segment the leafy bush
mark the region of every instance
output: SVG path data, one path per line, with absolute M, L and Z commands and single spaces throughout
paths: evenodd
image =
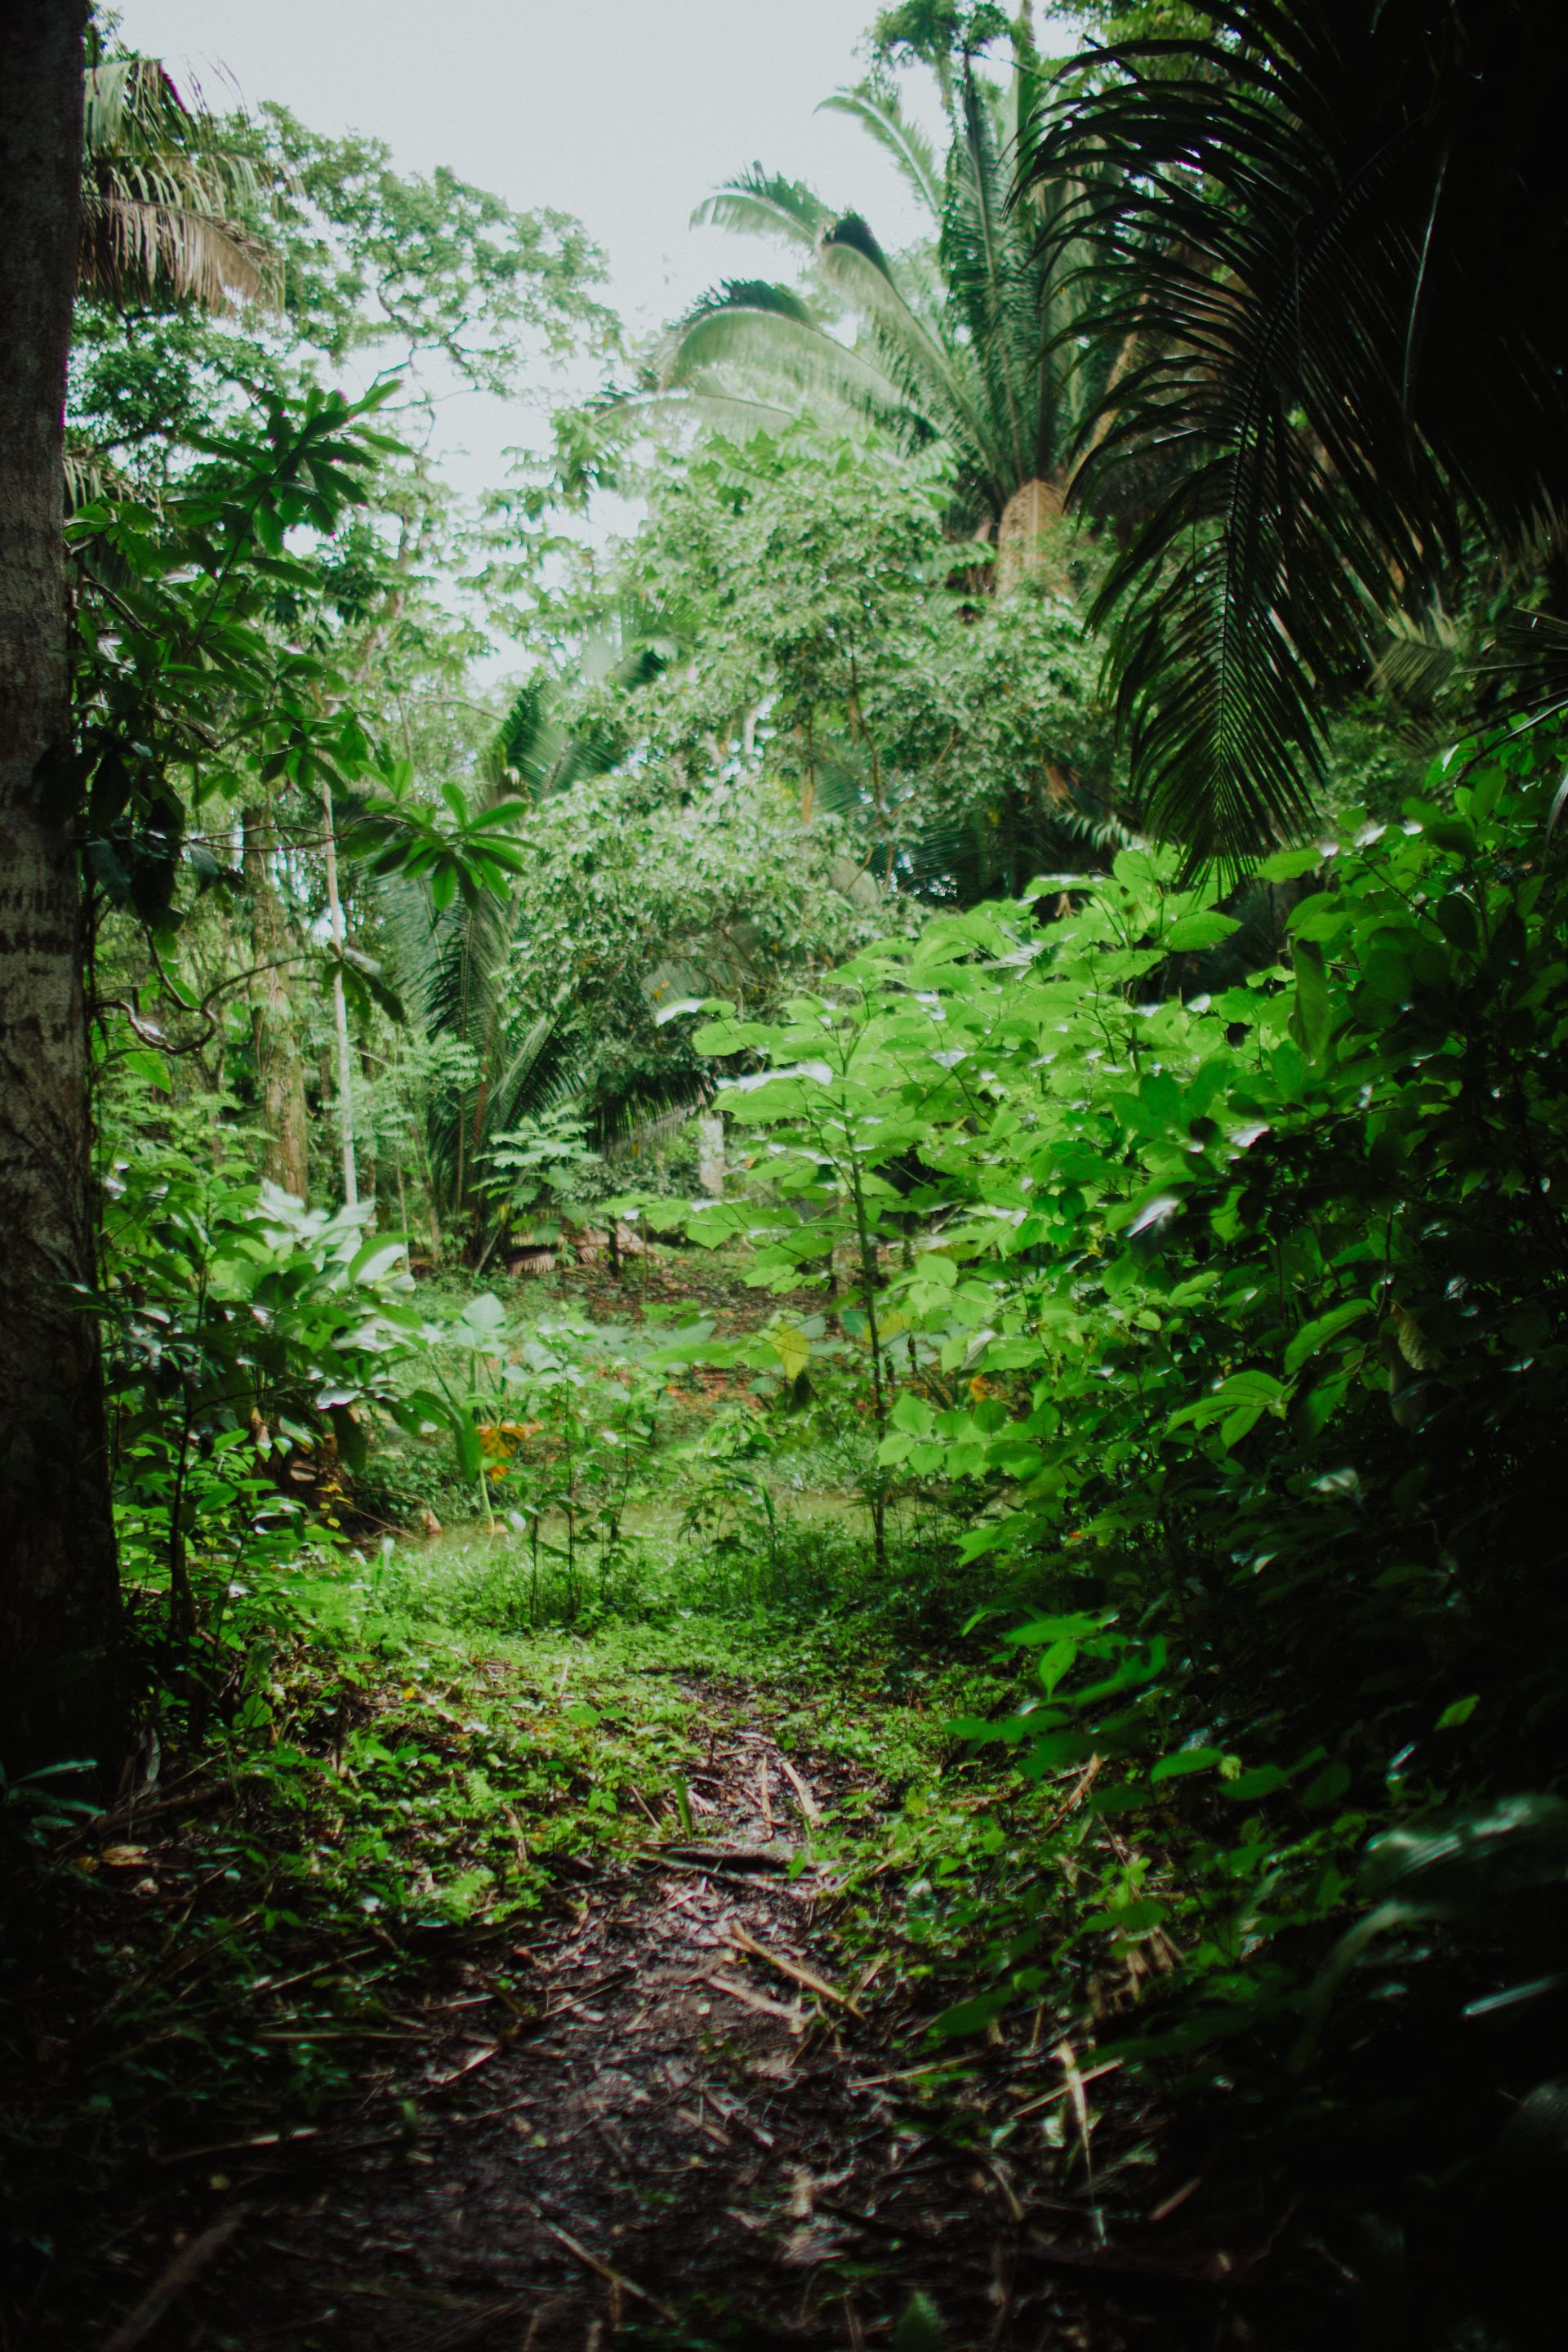
M 1564 1410 L 1563 1140 L 1568 1126 L 1568 894 L 1546 824 L 1558 751 L 1511 740 L 1447 755 L 1398 824 L 1360 823 L 1262 869 L 1287 916 L 1285 959 L 1209 994 L 1204 974 L 1237 924 L 1177 882 L 1173 856 L 1124 849 L 1109 877 L 1061 877 L 861 955 L 779 1027 L 731 1024 L 710 1042 L 767 1065 L 727 1090 L 730 1117 L 768 1129 L 771 1193 L 731 1215 L 759 1243 L 758 1275 L 798 1282 L 826 1256 L 835 1215 L 859 1247 L 867 1365 L 889 1475 L 942 1481 L 973 1497 L 965 1555 L 1025 1570 L 1049 1598 L 1004 1637 L 1021 1694 L 1002 1715 L 953 1726 L 973 1748 L 1002 1745 L 1028 1780 L 1058 1784 L 1032 1870 L 969 1907 L 989 1946 L 985 1991 L 950 2020 L 966 2031 L 1041 1985 L 1040 1957 L 1072 1948 L 1086 1916 L 1045 1893 L 1099 1823 L 1117 1863 L 1092 1873 L 1091 1933 L 1166 1990 L 1149 2048 L 1191 2048 L 1248 2030 L 1303 2063 L 1300 2020 L 1371 1835 L 1509 1788 L 1548 1787 L 1561 1777 L 1567 1669 L 1555 1457 Z M 1342 1963 L 1360 1996 L 1398 1997 L 1389 1970 L 1434 1945 L 1369 1935 Z M 1472 1991 L 1518 1977 L 1471 1940 Z M 1417 1905 L 1385 1927 L 1434 1918 Z
M 368 1211 L 311 1211 L 237 1165 L 241 1135 L 202 1113 L 151 1115 L 144 1103 L 124 1119 L 105 1175 L 104 1275 L 92 1305 L 105 1323 L 112 1450 L 126 1541 L 133 1565 L 166 1571 L 175 1631 L 194 1625 L 191 1549 L 243 1549 L 249 1560 L 290 1546 L 289 1523 L 300 1507 L 270 1474 L 296 1450 L 327 1449 L 352 1465 L 364 1459 L 367 1419 L 379 1409 L 400 1410 L 394 1369 L 412 1349 L 419 1327 L 399 1290 L 407 1288 L 402 1242 L 364 1234 Z

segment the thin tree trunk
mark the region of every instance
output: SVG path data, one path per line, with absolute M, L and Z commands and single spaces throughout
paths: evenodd
M 308 1198 L 308 1116 L 303 1060 L 291 1002 L 289 958 L 294 948 L 287 914 L 270 868 L 271 829 L 264 811 L 247 808 L 243 814 L 243 871 L 251 919 L 252 962 L 258 967 L 252 993 L 252 1032 L 259 1113 L 265 1134 L 261 1167 L 266 1177 L 302 1202 Z
M 724 1125 L 721 1114 L 710 1110 L 700 1114 L 698 1123 L 699 1188 L 705 1197 L 721 1200 L 724 1194 L 727 1171 Z
M 85 0 L 9 0 L 0 14 L 0 1758 L 12 1771 L 72 1757 L 95 1758 L 104 1774 L 117 1769 L 125 1748 L 118 1591 L 98 1333 L 77 1292 L 93 1280 L 93 1223 L 80 874 L 69 828 L 47 806 L 41 777 L 69 738 L 63 513 L 63 413 L 80 205 Z
M 339 955 L 333 976 L 334 1023 L 336 1038 L 340 1131 L 345 1205 L 352 1210 L 359 1206 L 353 1111 L 353 1066 L 342 961 L 346 933 L 338 884 L 333 813 L 330 787 L 323 790 L 326 825 L 325 856 L 331 932 Z

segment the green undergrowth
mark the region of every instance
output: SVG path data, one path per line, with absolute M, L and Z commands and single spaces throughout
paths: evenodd
M 847 1926 L 860 1942 L 888 1904 L 877 1879 L 892 1819 L 906 1848 L 931 1840 L 953 1713 L 997 1701 L 984 1652 L 916 1671 L 877 1630 L 864 1596 L 770 1609 L 732 1590 L 680 1593 L 677 1544 L 647 1538 L 644 1600 L 534 1631 L 486 1622 L 521 1548 L 469 1531 L 363 1558 L 341 1545 L 252 1569 L 224 1611 L 203 1593 L 203 1622 L 225 1629 L 178 1669 L 164 1661 L 153 1781 L 107 1814 L 74 1793 L 70 1774 L 21 1786 L 1 1813 L 14 1883 L 30 1889 L 0 1927 L 5 1993 L 25 2030 L 0 2060 L 0 2159 L 7 2187 L 11 2309 L 80 2264 L 84 2295 L 93 2276 L 82 2220 L 137 2206 L 152 2166 L 161 2198 L 197 2218 L 265 2136 L 332 2131 L 352 2110 L 357 2129 L 417 2146 L 419 2112 L 375 2086 L 376 2064 L 458 1964 L 479 1967 L 522 2028 L 533 2004 L 527 1952 L 545 1915 L 579 1900 L 602 1861 L 691 1831 L 689 1790 L 716 1717 L 763 1725 L 806 1769 L 839 1762 L 843 1792 L 799 1843 L 847 1885 Z

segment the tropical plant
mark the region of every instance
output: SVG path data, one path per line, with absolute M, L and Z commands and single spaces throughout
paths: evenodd
M 250 160 L 226 138 L 224 128 L 204 107 L 188 103 L 160 60 L 133 54 L 103 55 L 100 47 L 86 69 L 79 283 L 82 293 L 119 308 L 136 303 L 229 311 L 244 301 L 276 301 L 280 285 L 279 255 L 268 233 L 269 191 Z
M 492 1173 L 479 1188 L 489 1195 L 500 1226 L 542 1209 L 545 1216 L 529 1218 L 533 1239 L 553 1242 L 559 1231 L 558 1219 L 549 1213 L 563 1209 L 577 1196 L 585 1175 L 599 1164 L 599 1157 L 586 1141 L 583 1119 L 570 1104 L 561 1104 L 498 1133 L 484 1157 Z
M 953 520 L 960 530 L 997 536 L 1001 583 L 1041 565 L 1064 579 L 1061 556 L 1048 551 L 1051 523 L 1060 517 L 1075 431 L 1098 386 L 1072 341 L 1085 293 L 1073 270 L 1071 241 L 1050 236 L 1068 207 L 1062 191 L 1020 208 L 1010 202 L 1016 152 L 1050 80 L 1022 19 L 1011 26 L 1012 58 L 999 80 L 981 70 L 975 50 L 1005 23 L 995 9 L 975 12 L 982 22 L 923 31 L 911 46 L 939 74 L 950 141 L 944 163 L 903 109 L 888 72 L 824 102 L 858 121 L 892 160 L 927 219 L 931 243 L 889 257 L 858 212 L 836 212 L 805 185 L 753 166 L 704 202 L 694 221 L 784 241 L 806 268 L 808 290 L 758 281 L 729 281 L 703 297 L 677 328 L 658 368 L 660 390 L 683 393 L 725 426 L 775 425 L 804 407 L 869 420 L 910 450 L 935 445 L 952 471 Z M 887 48 L 906 41 L 891 17 L 883 28 Z M 855 330 L 849 341 L 837 331 L 846 318 Z
M 562 1086 L 555 1004 L 515 1019 L 506 984 L 517 941 L 521 907 L 514 881 L 534 865 L 519 827 L 542 797 L 563 792 L 603 762 L 594 740 L 573 740 L 560 723 L 553 683 L 542 674 L 521 688 L 483 752 L 472 796 L 448 780 L 441 811 L 426 810 L 413 793 L 413 772 L 402 767 L 391 781 L 398 789 L 371 803 L 352 838 L 391 879 L 384 901 L 391 953 L 411 1013 L 426 1042 L 444 1049 L 437 1083 L 426 1093 L 426 1162 L 442 1210 L 462 1217 L 481 1192 L 485 1157 L 501 1133 L 550 1102 Z
M 366 1211 L 310 1212 L 248 1171 L 243 1130 L 221 1123 L 215 1102 L 182 1118 L 121 1073 L 105 1179 L 104 1274 L 89 1302 L 105 1328 L 111 1454 L 122 1508 L 137 1520 L 160 1519 L 172 1631 L 187 1639 L 196 1628 L 191 1558 L 223 1545 L 237 1513 L 248 1537 L 299 1509 L 267 1473 L 268 1462 L 327 1443 L 350 1465 L 363 1463 L 368 1411 L 398 1403 L 391 1371 L 413 1349 L 420 1321 L 397 1295 L 405 1244 L 365 1235 Z
M 755 1118 L 773 1143 L 726 1223 L 758 1240 L 757 1277 L 799 1284 L 826 1230 L 791 1223 L 769 1191 L 827 1186 L 852 1142 L 862 1183 L 904 1245 L 861 1270 L 880 1343 L 894 1329 L 895 1393 L 868 1348 L 861 1384 L 890 1475 L 972 1493 L 964 1556 L 1004 1561 L 1037 1601 L 1002 1640 L 1018 1679 L 1014 1705 L 951 1726 L 975 1757 L 1000 1747 L 1050 1799 L 1034 1859 L 999 1878 L 961 1872 L 954 1920 L 978 1924 L 984 1988 L 941 2021 L 962 2036 L 1070 1974 L 1086 1937 L 1124 1974 L 1129 2053 L 1211 2070 L 1249 2063 L 1277 2081 L 1310 2063 L 1314 2126 L 1339 2151 L 1370 2128 L 1355 2053 L 1417 1971 L 1422 2060 L 1435 2084 L 1457 2011 L 1521 2020 L 1484 2079 L 1528 2091 L 1550 2067 L 1560 1845 L 1486 1832 L 1467 1878 L 1465 1820 L 1559 1832 L 1560 1808 L 1508 1795 L 1559 1786 L 1564 1655 L 1552 1450 L 1563 1398 L 1568 1245 L 1552 1172 L 1568 1115 L 1561 1063 L 1568 907 L 1560 863 L 1540 855 L 1563 751 L 1560 735 L 1468 744 L 1439 765 L 1400 824 L 1351 823 L 1321 847 L 1278 853 L 1264 877 L 1291 896 L 1289 962 L 1224 978 L 1237 922 L 1178 884 L 1175 851 L 1122 850 L 1110 875 L 950 918 L 857 959 L 783 1024 L 728 1025 L 709 1042 L 766 1064 L 730 1095 L 731 1122 Z M 1354 2196 L 1405 2225 L 1495 2130 L 1481 2094 L 1452 2110 L 1394 2050 L 1380 2061 L 1405 2087 L 1353 2158 Z M 1353 1900 L 1360 1852 L 1379 1831 L 1365 1885 L 1386 1897 L 1318 1980 Z M 1084 1874 L 1085 1910 L 1062 1918 L 1059 1869 Z M 1458 1936 L 1428 1969 L 1432 1921 Z
M 1108 625 L 1138 804 L 1155 829 L 1188 845 L 1194 858 L 1244 856 L 1300 832 L 1325 770 L 1325 715 L 1367 673 L 1385 614 L 1423 615 L 1436 590 L 1461 567 L 1468 530 L 1506 551 L 1525 582 L 1537 571 L 1568 484 L 1564 327 L 1538 294 L 1561 255 L 1564 205 L 1561 144 L 1542 94 L 1561 79 L 1568 34 L 1555 10 L 1420 0 L 1222 0 L 1204 25 L 1088 51 L 1045 94 L 1025 163 L 1028 195 L 1046 204 L 1042 263 L 1075 289 L 1106 393 L 1088 432 L 1079 496 L 1134 504 L 1142 517 L 1100 587 L 1094 616 Z

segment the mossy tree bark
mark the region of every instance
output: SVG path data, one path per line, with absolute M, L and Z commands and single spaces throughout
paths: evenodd
M 93 1276 L 93 1213 L 80 875 L 73 835 L 45 793 L 50 757 L 68 741 L 68 622 L 62 518 L 64 399 L 79 224 L 86 0 L 9 0 L 0 14 L 0 1759 L 12 1773 L 72 1757 L 93 1758 L 111 1775 L 125 1748 L 118 1594 L 99 1338 L 79 1292 Z

